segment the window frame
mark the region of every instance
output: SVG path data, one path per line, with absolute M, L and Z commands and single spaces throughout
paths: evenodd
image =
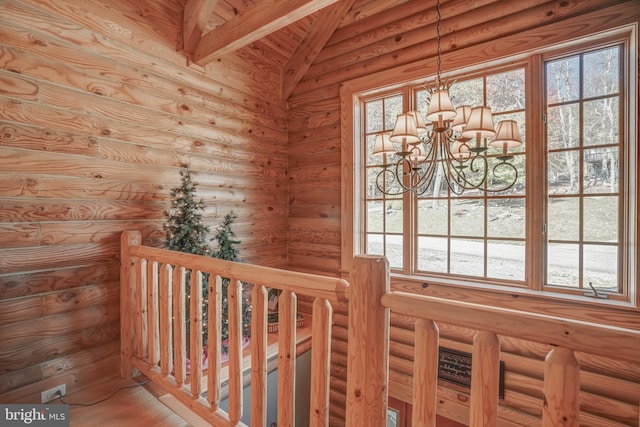
M 350 271 L 351 256 L 364 252 L 364 229 L 360 229 L 363 225 L 364 211 L 363 198 L 356 199 L 364 177 L 354 172 L 362 168 L 364 144 L 357 144 L 362 133 L 363 115 L 359 108 L 361 100 L 373 93 L 386 92 L 421 82 L 435 73 L 433 62 L 423 61 L 344 83 L 341 88 L 343 176 L 342 209 L 343 213 L 342 229 L 343 245 L 341 269 L 345 273 Z M 538 82 L 538 86 L 528 84 L 527 92 L 533 86 L 544 87 L 544 77 L 541 69 L 545 52 L 560 52 L 564 49 L 577 51 L 580 44 L 595 46 L 589 28 L 577 33 L 566 34 L 567 40 L 562 44 L 546 45 L 544 41 L 533 41 L 522 47 L 522 53 L 511 52 L 510 57 L 471 63 L 464 56 L 464 50 L 456 53 L 443 54 L 443 65 L 449 64 L 451 68 L 443 71 L 443 76 L 465 68 L 466 73 L 476 73 L 480 70 L 525 61 L 527 65 L 527 79 Z M 626 74 L 623 78 L 626 88 L 623 101 L 630 107 L 624 113 L 629 125 L 620 127 L 625 133 L 622 137 L 637 158 L 637 126 L 631 126 L 637 113 L 637 74 L 637 70 L 628 65 L 637 61 L 637 21 L 612 23 L 613 30 L 604 35 L 600 32 L 598 39 L 624 39 L 627 47 L 624 52 L 628 52 L 622 72 Z M 542 243 L 533 250 L 527 247 L 525 257 L 526 267 L 525 276 L 526 288 L 508 287 L 483 283 L 484 279 L 459 281 L 450 276 L 434 278 L 437 283 L 448 285 L 477 286 L 485 290 L 510 293 L 519 292 L 523 295 L 550 296 L 557 299 L 565 297 L 585 301 L 592 301 L 573 294 L 563 295 L 555 291 L 549 292 L 543 289 L 546 262 Z M 636 177 L 634 181 L 626 179 L 621 193 L 628 192 L 623 209 L 627 218 L 628 229 L 621 229 L 623 244 L 630 260 L 630 265 L 638 266 L 638 255 L 636 245 L 638 224 L 628 212 L 634 213 L 637 219 L 638 194 L 637 165 L 633 171 L 627 168 L 626 173 Z M 628 266 L 621 272 L 623 282 L 632 285 L 626 287 L 626 293 L 620 297 L 600 301 L 636 306 L 640 305 L 640 296 L 638 290 L 638 273 Z M 542 232 L 543 221 L 528 219 L 540 215 L 533 210 L 531 200 L 545 196 L 546 181 L 532 189 L 528 184 L 525 206 L 527 214 L 526 235 Z M 541 117 L 545 107 L 541 101 L 526 107 L 527 123 L 527 141 L 540 140 L 544 135 L 543 126 L 531 126 L 535 117 Z M 546 177 L 546 150 L 531 142 L 527 152 L 527 171 L 532 170 L 532 165 L 545 164 L 544 173 Z M 429 276 L 400 274 L 394 272 L 392 276 L 414 283 L 421 283 L 423 287 L 433 279 Z M 526 92 L 526 99 L 540 99 L 541 94 Z M 414 222 L 412 206 L 404 215 Z M 393 82 L 395 75 L 405 75 L 405 81 Z M 413 239 L 405 240 L 404 245 L 414 245 Z M 351 177 L 347 177 L 346 170 L 350 170 Z M 405 265 L 410 257 L 405 255 Z M 540 158 L 545 158 L 544 164 L 540 162 Z
M 619 127 L 621 134 L 619 135 L 621 151 L 619 155 L 619 159 L 636 159 L 635 163 L 627 161 L 619 166 L 619 195 L 621 199 L 618 215 L 619 227 L 618 248 L 622 253 L 618 255 L 618 279 L 621 292 L 616 294 L 607 294 L 607 299 L 632 302 L 640 291 L 634 271 L 639 265 L 636 248 L 633 243 L 635 239 L 625 237 L 630 236 L 637 236 L 637 227 L 632 218 L 637 217 L 638 181 L 638 149 L 637 133 L 635 139 L 631 139 L 634 133 L 631 128 L 637 129 L 639 121 L 632 119 L 632 106 L 629 98 L 634 89 L 637 94 L 637 86 L 633 89 L 633 83 L 638 78 L 631 80 L 630 76 L 634 74 L 630 67 L 633 50 L 633 36 L 624 37 L 624 32 L 599 37 L 595 40 L 581 41 L 540 54 L 542 69 L 545 62 L 570 56 L 582 56 L 600 49 L 621 45 L 619 61 L 620 72 Z M 579 294 L 581 288 L 585 294 L 593 294 L 584 286 L 577 290 L 547 283 L 547 251 L 543 252 L 544 261 L 542 265 L 542 290 L 551 289 L 547 292 L 571 295 Z M 574 196 L 579 199 L 589 197 L 589 193 L 577 192 Z M 583 104 L 590 101 L 581 96 L 578 103 Z M 580 145 L 574 150 L 587 151 L 587 147 Z M 547 223 L 548 211 L 544 208 L 544 223 Z M 580 232 L 579 245 L 584 245 L 582 234 Z M 583 161 L 579 165 L 581 172 L 584 166 Z M 546 117 L 546 102 L 544 102 L 544 113 Z M 545 134 L 545 149 L 547 145 L 547 135 Z M 543 165 L 549 165 L 546 157 Z M 562 152 L 564 149 L 558 149 L 553 152 Z M 584 259 L 581 255 L 580 260 L 581 266 Z M 546 92 L 542 99 L 546 101 Z M 581 129 L 583 125 L 581 118 L 580 123 Z M 546 81 L 543 85 L 546 91 Z M 581 270 L 578 275 L 583 276 Z M 637 62 L 637 49 L 635 62 Z M 565 104 L 565 102 L 555 104 Z

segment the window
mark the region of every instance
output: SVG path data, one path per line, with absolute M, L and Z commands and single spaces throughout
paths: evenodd
M 546 50 L 505 62 L 509 67 L 493 64 L 482 71 L 464 72 L 446 77 L 456 80 L 449 91 L 455 105 L 491 105 L 495 123 L 505 118 L 517 120 L 525 145 L 514 150 L 512 162 L 519 174 L 514 186 L 503 192 L 468 190 L 457 196 L 437 174 L 426 193 L 419 195 L 407 192 L 394 196 L 385 195 L 377 186 L 376 176 L 382 171 L 383 158 L 372 154 L 376 136 L 392 130 L 398 113 L 419 109 L 426 116 L 427 94 L 422 82 L 359 96 L 361 122 L 355 124 L 362 144 L 360 161 L 362 178 L 356 180 L 363 213 L 355 217 L 362 237 L 362 252 L 385 255 L 389 260 L 392 273 L 482 286 L 486 284 L 577 295 L 606 296 L 610 299 L 629 300 L 635 287 L 636 252 L 635 248 L 637 189 L 636 114 L 631 90 L 634 86 L 630 64 L 634 64 L 631 31 L 580 45 Z M 487 153 L 489 169 L 495 165 L 500 151 L 491 147 Z M 490 177 L 485 185 L 494 185 Z
M 621 180 L 624 175 L 625 161 L 625 146 L 621 129 L 621 112 L 624 112 L 621 58 L 623 58 L 624 45 L 615 45 L 545 60 L 546 98 L 547 186 L 546 218 L 547 232 L 547 263 L 545 285 L 551 288 L 588 289 L 611 293 L 624 293 L 621 277 L 621 268 L 623 256 L 623 234 L 625 194 L 621 190 Z

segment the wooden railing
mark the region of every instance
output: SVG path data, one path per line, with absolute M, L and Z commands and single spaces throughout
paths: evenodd
M 121 305 L 122 376 L 131 375 L 135 367 L 214 426 L 242 426 L 242 357 L 240 323 L 240 287 L 242 282 L 253 284 L 250 352 L 251 366 L 251 426 L 264 426 L 266 419 L 266 338 L 267 288 L 280 288 L 278 362 L 278 427 L 294 426 L 296 305 L 298 294 L 313 297 L 310 426 L 329 426 L 329 373 L 332 315 L 332 302 L 349 301 L 346 409 L 346 426 L 351 427 L 385 427 L 388 394 L 389 328 L 390 311 L 415 319 L 414 374 L 412 426 L 436 426 L 439 338 L 438 323 L 462 326 L 476 331 L 472 352 L 469 426 L 496 426 L 498 422 L 500 347 L 500 336 L 516 337 L 553 346 L 545 360 L 543 393 L 542 426 L 578 426 L 580 417 L 580 366 L 575 353 L 579 351 L 637 364 L 640 353 L 640 332 L 555 317 L 399 292 L 390 292 L 388 261 L 382 256 L 355 256 L 348 283 L 342 280 L 224 261 L 140 246 L 140 233 L 124 232 L 122 239 Z M 191 372 L 187 377 L 185 366 L 185 270 L 190 271 L 191 287 L 189 353 L 197 355 L 202 351 L 201 276 L 206 273 L 217 280 L 209 280 L 209 313 L 220 313 L 220 277 L 229 278 L 229 359 L 228 363 L 229 413 L 220 409 L 221 359 L 219 316 L 209 316 L 208 367 L 206 374 L 199 363 L 191 363 Z
M 383 413 L 388 374 L 387 360 L 389 311 L 415 319 L 414 376 L 412 411 L 412 427 L 436 426 L 439 323 L 461 326 L 477 331 L 473 341 L 472 355 L 469 426 L 496 426 L 499 400 L 500 336 L 515 337 L 529 341 L 551 345 L 552 349 L 545 358 L 544 373 L 542 420 L 542 427 L 580 425 L 580 365 L 575 353 L 581 352 L 636 364 L 640 355 L 640 331 L 602 325 L 543 315 L 399 292 L 389 292 L 388 264 L 385 258 L 355 258 L 350 283 L 347 404 L 346 426 L 384 426 Z M 366 364 L 358 355 L 366 349 Z
M 348 286 L 344 280 L 236 263 L 200 256 L 142 246 L 140 232 L 124 232 L 121 241 L 121 375 L 130 377 L 137 369 L 206 421 L 215 426 L 242 426 L 243 402 L 242 378 L 243 374 L 241 315 L 242 283 L 252 284 L 251 299 L 252 306 L 250 350 L 251 392 L 251 426 L 265 426 L 267 415 L 267 288 L 282 290 L 279 297 L 278 368 L 278 426 L 293 426 L 295 417 L 296 316 L 297 294 L 313 297 L 311 371 L 310 426 L 327 426 L 329 414 L 329 363 L 332 317 L 332 302 L 346 301 Z M 228 288 L 228 360 L 223 370 L 220 330 L 221 314 L 221 278 L 231 279 Z M 205 373 L 201 362 L 202 346 L 202 291 L 203 275 L 208 275 L 209 297 L 207 302 L 209 315 L 207 356 L 208 365 Z M 220 409 L 222 381 L 228 381 L 228 412 Z M 189 310 L 190 336 L 186 336 L 186 314 Z M 189 278 L 190 296 L 188 305 L 185 289 Z M 191 355 L 190 372 L 187 372 L 187 354 Z

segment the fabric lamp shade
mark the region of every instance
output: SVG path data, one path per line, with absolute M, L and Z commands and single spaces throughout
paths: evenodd
M 463 105 L 465 106 L 460 106 L 456 108 L 456 114 L 452 123 L 451 128 L 454 131 L 459 132 L 463 131 L 469 119 L 471 112 L 471 107 L 467 105 Z
M 440 120 L 444 121 L 449 120 L 455 117 L 456 111 L 450 98 L 448 91 L 443 89 L 439 89 L 434 91 L 431 95 L 426 118 L 430 121 L 435 122 Z
M 496 132 L 493 124 L 493 120 L 490 107 L 483 106 L 472 108 L 470 116 L 466 126 L 462 132 L 462 137 L 472 138 L 476 137 L 481 138 L 486 138 L 495 136 Z
M 522 142 L 517 122 L 514 120 L 503 120 L 498 123 L 496 130 L 496 135 L 490 143 L 490 145 L 499 148 L 513 148 L 521 146 Z
M 395 154 L 395 148 L 393 144 L 389 138 L 389 134 L 385 133 L 376 135 L 374 144 L 373 155 Z
M 409 144 L 414 144 L 420 142 L 416 125 L 416 120 L 414 115 L 410 113 L 403 113 L 398 115 L 393 132 L 389 138 L 393 142 Z
M 427 127 L 424 121 L 420 112 L 416 110 L 412 110 L 414 111 L 409 111 L 410 114 L 413 114 L 414 118 L 416 121 L 416 126 L 417 132 L 419 135 L 427 132 Z

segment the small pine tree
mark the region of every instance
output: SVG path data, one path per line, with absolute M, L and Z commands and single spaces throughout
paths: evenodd
M 196 189 L 197 183 L 193 181 L 189 168 L 185 166 L 180 170 L 181 184 L 171 189 L 171 210 L 163 212 L 166 219 L 164 226 L 166 234 L 164 248 L 191 254 L 211 256 L 212 251 L 207 243 L 207 237 L 210 231 L 209 227 L 203 224 L 201 212 L 205 209 L 202 199 L 196 200 Z M 203 274 L 202 296 L 203 300 L 203 344 L 207 346 L 208 334 L 208 274 Z M 189 317 L 189 302 L 185 307 L 186 317 L 187 340 L 189 337 L 190 326 Z M 190 296 L 190 272 L 187 272 L 185 294 Z
M 203 200 L 196 201 L 196 183 L 192 180 L 190 171 L 187 167 L 183 167 L 180 172 L 182 180 L 181 185 L 171 189 L 171 210 L 163 212 L 167 221 L 164 225 L 166 232 L 165 249 L 200 255 L 211 255 L 211 249 L 206 242 L 209 232 L 209 228 L 203 224 L 201 211 L 205 210 Z
M 204 255 L 230 261 L 238 261 L 239 250 L 235 247 L 241 243 L 235 239 L 235 234 L 231 228 L 237 217 L 233 212 L 226 215 L 216 231 L 215 236 L 210 240 L 217 240 L 219 248 L 213 252 L 206 242 L 210 231 L 209 227 L 203 224 L 201 212 L 205 209 L 202 199 L 197 202 L 196 193 L 197 183 L 193 181 L 189 168 L 185 166 L 180 170 L 181 184 L 171 189 L 171 209 L 163 213 L 166 219 L 164 226 L 166 232 L 164 245 L 166 249 L 199 255 Z M 227 294 L 229 279 L 222 278 L 222 293 L 221 334 L 223 340 L 228 339 L 228 303 Z M 209 275 L 203 274 L 202 294 L 203 304 L 203 345 L 208 345 L 208 303 L 209 289 L 208 285 Z M 243 289 L 242 296 L 242 331 L 245 336 L 249 336 L 251 308 Z M 189 306 L 187 301 L 186 316 L 187 340 L 190 335 Z M 190 272 L 187 272 L 185 295 L 190 295 Z
M 226 215 L 216 230 L 216 234 L 212 240 L 216 240 L 218 244 L 218 248 L 212 252 L 213 257 L 224 260 L 230 261 L 239 262 L 239 250 L 235 247 L 241 243 L 241 242 L 235 238 L 235 234 L 231 227 L 237 218 L 237 216 L 233 211 Z M 228 303 L 227 294 L 230 281 L 228 278 L 222 278 L 222 322 L 221 333 L 223 341 L 228 338 Z M 242 332 L 244 336 L 250 336 L 251 307 L 246 297 L 244 287 L 241 294 L 242 301 Z

